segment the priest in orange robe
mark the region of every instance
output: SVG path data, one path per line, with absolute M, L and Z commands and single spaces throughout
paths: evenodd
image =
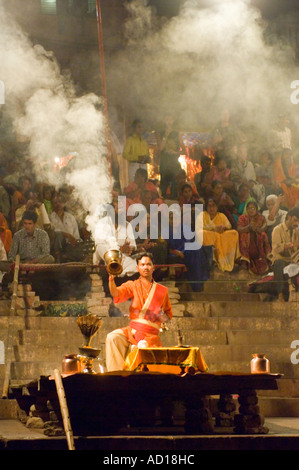
M 151 253 L 142 253 L 136 258 L 137 267 L 140 277 L 134 281 L 128 281 L 117 287 L 114 280 L 115 276 L 109 275 L 109 288 L 115 304 L 133 299 L 129 308 L 130 318 L 129 326 L 117 329 L 108 334 L 106 340 L 106 362 L 107 372 L 111 371 L 122 370 L 127 354 L 130 352 L 132 345 L 137 346 L 140 340 L 145 340 L 149 347 L 161 347 L 162 343 L 159 334 L 162 323 L 169 321 L 172 317 L 172 309 L 167 288 L 153 280 L 153 273 L 155 268 Z

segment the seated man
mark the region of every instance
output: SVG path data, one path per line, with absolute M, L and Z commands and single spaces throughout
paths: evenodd
M 130 277 L 137 274 L 136 263 L 131 255 L 136 249 L 136 243 L 132 226 L 129 222 L 122 217 L 126 208 L 119 205 L 118 200 L 118 193 L 114 191 L 111 209 L 114 209 L 114 218 L 111 213 L 109 213 L 100 219 L 97 223 L 93 234 L 96 248 L 93 257 L 93 262 L 95 265 L 99 264 L 108 250 L 113 249 L 121 251 L 122 255 L 122 264 L 123 270 L 121 274 L 121 278 Z M 105 271 L 103 274 L 104 289 L 106 286 L 106 281 L 109 281 L 106 278 L 107 273 Z
M 79 231 L 78 224 L 74 216 L 65 210 L 60 195 L 55 195 L 52 201 L 53 211 L 50 215 L 50 220 L 56 233 L 56 244 L 55 251 L 59 251 L 64 260 L 69 261 L 81 261 L 83 257 L 83 246 Z
M 267 209 L 265 209 L 262 213 L 266 220 L 267 226 L 266 231 L 270 245 L 272 245 L 272 233 L 275 227 L 285 221 L 286 215 L 287 215 L 287 211 L 280 208 L 282 202 L 283 204 L 284 197 L 282 194 L 278 195 L 274 194 L 271 194 L 266 197 L 266 205 Z
M 126 356 L 131 345 L 137 345 L 140 340 L 144 340 L 148 343 L 149 347 L 161 347 L 162 345 L 159 333 L 161 325 L 172 318 L 172 310 L 167 287 L 157 284 L 153 279 L 153 273 L 155 268 L 152 259 L 152 255 L 148 253 L 141 253 L 136 259 L 137 267 L 140 277 L 134 281 L 128 281 L 117 288 L 114 280 L 115 276 L 109 276 L 109 284 L 110 292 L 116 304 L 122 302 L 132 299 L 129 310 L 130 314 L 130 323 L 127 327 L 116 329 L 107 335 L 106 344 L 106 363 L 107 371 L 111 371 L 122 370 Z
M 285 277 L 284 272 L 284 268 L 291 263 L 298 263 L 299 259 L 299 231 L 298 227 L 299 223 L 299 208 L 294 208 L 288 211 L 285 221 L 275 227 L 272 233 L 272 261 L 274 276 L 275 289 L 278 296 L 278 300 L 283 302 L 289 300 L 289 286 L 288 281 Z
M 50 243 L 48 235 L 45 231 L 36 227 L 37 219 L 37 214 L 33 211 L 24 211 L 22 218 L 23 228 L 14 234 L 11 247 L 8 256 L 8 261 L 14 261 L 17 254 L 20 254 L 20 263 L 31 264 L 49 264 L 54 263 L 54 259 L 50 254 Z
M 47 231 L 51 226 L 47 211 L 43 203 L 39 201 L 36 193 L 30 190 L 24 193 L 24 198 L 25 196 L 26 201 L 23 205 L 19 206 L 16 210 L 16 226 L 17 230 L 22 228 L 22 217 L 23 213 L 27 210 L 34 211 L 36 212 L 38 217 L 36 227 Z
M 124 194 L 134 203 L 141 203 L 142 201 L 141 197 L 143 190 L 150 191 L 152 196 L 152 203 L 161 204 L 163 201 L 159 194 L 158 189 L 154 183 L 150 181 L 148 181 L 148 177 L 147 170 L 141 169 L 143 168 L 138 168 L 135 174 L 134 181 L 129 184 L 125 189 Z

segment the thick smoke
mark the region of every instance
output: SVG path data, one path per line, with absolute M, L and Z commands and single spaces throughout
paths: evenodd
M 101 98 L 92 93 L 77 97 L 74 85 L 67 75 L 62 75 L 57 62 L 51 53 L 46 51 L 42 46 L 34 46 L 26 35 L 6 11 L 3 0 L 0 4 L 0 33 L 1 79 L 5 86 L 5 112 L 9 116 L 18 139 L 29 143 L 28 156 L 33 164 L 39 181 L 47 182 L 55 185 L 61 183 L 53 171 L 55 158 L 66 156 L 73 152 L 77 154 L 70 163 L 71 171 L 65 173 L 66 183 L 74 186 L 75 195 L 79 198 L 85 210 L 94 213 L 99 203 L 107 203 L 110 199 L 111 184 L 105 144 L 105 124 L 101 106 Z
M 173 113 L 181 130 L 203 130 L 212 128 L 218 119 L 223 108 L 229 109 L 232 117 L 236 118 L 241 126 L 255 129 L 262 134 L 272 126 L 279 113 L 293 111 L 294 107 L 290 102 L 290 83 L 296 79 L 296 69 L 294 63 L 294 54 L 290 47 L 276 40 L 271 42 L 265 40 L 265 31 L 268 26 L 262 18 L 260 11 L 250 6 L 250 1 L 242 0 L 213 1 L 185 0 L 178 15 L 169 19 L 163 18 L 159 20 L 146 1 L 136 0 L 127 4 L 129 17 L 124 28 L 127 47 L 115 56 L 109 66 L 109 85 L 114 101 L 121 100 L 125 110 L 133 116 L 137 114 L 149 125 L 163 119 L 166 113 Z
M 141 117 L 150 129 L 155 127 L 163 118 L 166 113 L 173 113 L 180 130 L 204 131 L 213 128 L 219 118 L 222 109 L 226 107 L 242 127 L 252 130 L 254 138 L 263 140 L 267 130 L 272 126 L 278 114 L 284 111 L 296 111 L 296 106 L 290 103 L 291 81 L 298 79 L 292 50 L 277 40 L 267 43 L 263 34 L 267 27 L 259 11 L 251 6 L 249 0 L 184 0 L 179 15 L 169 19 L 158 17 L 145 0 L 134 0 L 127 3 L 128 18 L 123 27 L 125 46 L 106 61 L 108 101 L 112 109 L 123 109 L 126 115 L 132 118 Z M 74 185 L 85 208 L 93 213 L 99 202 L 107 203 L 110 199 L 110 177 L 105 153 L 104 118 L 101 109 L 101 98 L 92 93 L 78 97 L 75 88 L 69 77 L 62 74 L 53 55 L 40 46 L 34 46 L 26 35 L 5 10 L 5 2 L 0 0 L 0 28 L 1 79 L 5 84 L 6 103 L 4 108 L 11 119 L 18 137 L 29 142 L 29 158 L 34 162 L 38 175 L 43 168 L 43 177 L 55 184 L 55 175 L 49 171 L 55 158 L 74 152 L 78 155 L 73 161 L 73 171 L 68 174 L 68 182 Z

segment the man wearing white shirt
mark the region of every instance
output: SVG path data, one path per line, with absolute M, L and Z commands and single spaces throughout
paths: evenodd
M 78 250 L 79 245 L 82 241 L 80 237 L 79 231 L 78 224 L 74 216 L 70 213 L 64 210 L 64 206 L 59 195 L 54 197 L 52 201 L 53 211 L 50 215 L 50 220 L 57 235 L 60 236 L 58 245 L 61 252 L 71 261 L 79 261 L 82 257 L 81 250 Z

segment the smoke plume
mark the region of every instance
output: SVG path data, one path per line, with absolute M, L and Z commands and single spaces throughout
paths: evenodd
M 120 100 L 128 114 L 141 117 L 147 125 L 161 121 L 166 113 L 172 113 L 176 119 L 178 127 L 182 130 L 200 131 L 209 130 L 215 126 L 223 108 L 229 109 L 231 115 L 242 127 L 255 129 L 257 133 L 263 135 L 273 124 L 280 113 L 294 111 L 294 106 L 290 102 L 290 84 L 296 77 L 297 70 L 294 64 L 294 53 L 290 46 L 277 39 L 274 34 L 264 35 L 269 26 L 262 17 L 260 11 L 250 5 L 250 0 L 205 1 L 191 0 L 183 1 L 179 15 L 169 18 L 157 18 L 154 10 L 144 1 L 136 0 L 127 4 L 128 18 L 124 27 L 126 48 L 115 55 L 108 68 L 110 90 L 114 101 Z
M 105 125 L 102 109 L 102 99 L 93 93 L 77 96 L 74 84 L 68 75 L 63 75 L 53 54 L 39 45 L 34 45 L 10 15 L 5 11 L 4 2 L 0 1 L 0 32 L 1 79 L 5 84 L 5 111 L 12 123 L 17 138 L 29 143 L 28 156 L 33 163 L 38 180 L 57 185 L 61 182 L 53 171 L 55 158 L 66 156 L 74 152 L 76 155 L 70 163 L 71 170 L 65 173 L 66 183 L 74 186 L 75 196 L 79 198 L 85 210 L 93 214 L 99 203 L 106 203 L 110 201 L 111 183 L 107 161 L 104 131 Z

